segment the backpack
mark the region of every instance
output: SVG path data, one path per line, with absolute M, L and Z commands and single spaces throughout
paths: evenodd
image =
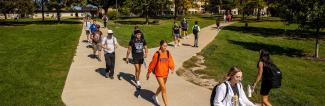
M 278 67 L 274 64 L 263 64 L 266 66 L 263 68 L 263 72 L 264 71 L 266 72 L 265 76 L 262 76 L 266 78 L 264 79 L 268 81 L 271 83 L 271 87 L 274 88 L 279 88 L 281 87 L 282 73 Z
M 94 36 L 94 42 L 99 43 L 100 43 L 101 37 L 101 35 L 97 33 L 96 33 L 92 36 Z
M 160 57 L 160 52 L 159 51 L 155 52 L 158 53 L 157 63 L 156 64 L 152 72 L 154 74 L 155 74 L 155 70 L 158 64 Z M 167 57 L 169 60 L 169 51 L 167 49 Z
M 195 33 L 195 34 L 199 32 L 198 25 L 194 25 L 193 29 L 193 33 Z
M 188 22 L 182 21 L 181 26 L 186 29 L 188 28 L 187 23 Z
M 229 90 L 228 92 L 229 89 L 228 84 L 226 82 L 225 80 L 225 82 L 218 84 L 213 88 L 210 98 L 210 105 L 213 106 L 214 106 L 213 102 L 214 104 L 214 100 L 216 93 L 216 91 L 217 87 L 221 85 L 221 84 L 225 84 L 226 86 L 226 93 L 222 101 L 223 102 L 228 94 Z M 242 89 L 242 85 L 240 82 L 239 86 L 240 84 L 240 88 L 237 88 L 239 92 L 239 89 Z M 238 95 L 239 97 L 239 94 Z
M 210 105 L 213 106 L 214 106 L 213 102 L 214 103 L 215 94 L 216 96 L 216 91 L 217 87 L 221 85 L 221 84 L 225 84 L 226 86 L 226 93 L 222 101 L 223 102 L 228 94 L 229 87 L 228 86 L 226 82 L 222 82 L 224 83 L 218 84 L 215 86 L 214 87 L 211 94 L 210 99 Z

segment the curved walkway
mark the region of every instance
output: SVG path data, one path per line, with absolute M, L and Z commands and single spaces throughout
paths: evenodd
M 142 69 L 140 80 L 142 84 L 142 90 L 137 92 L 131 79 L 133 79 L 134 69 L 133 65 L 124 63 L 121 59 L 125 57 L 127 49 L 120 46 L 116 51 L 116 58 L 115 79 L 113 80 L 104 77 L 101 73 L 104 71 L 105 67 L 104 57 L 102 55 L 102 62 L 98 62 L 96 59 L 92 59 L 88 56 L 92 53 L 92 49 L 85 47 L 88 45 L 82 41 L 86 39 L 85 31 L 83 31 L 80 38 L 78 47 L 69 71 L 62 94 L 62 99 L 65 104 L 69 106 L 150 106 L 154 105 L 151 98 L 158 86 L 157 82 L 154 76 L 152 74 L 150 79 L 146 80 L 145 76 L 147 71 L 143 66 Z M 167 92 L 169 105 L 174 106 L 209 106 L 209 103 L 211 91 L 205 88 L 193 84 L 181 78 L 175 74 L 170 74 L 167 83 Z M 193 44 L 194 38 L 192 34 L 191 34 L 189 39 L 182 40 L 183 46 L 175 48 L 171 47 L 168 48 L 174 59 L 176 71 L 181 66 L 183 62 L 189 59 L 197 53 L 201 51 L 204 47 L 214 39 L 218 33 L 215 28 L 215 24 L 201 29 L 199 36 L 199 48 L 195 48 L 188 46 Z M 159 48 L 153 48 L 149 50 L 148 58 L 146 60 L 147 66 L 152 59 L 153 53 Z M 120 80 L 116 77 L 117 73 L 121 75 Z M 159 101 L 162 103 L 161 95 L 159 95 Z M 230 23 L 221 24 L 221 26 L 229 25 Z M 106 35 L 106 30 L 103 30 L 105 37 Z

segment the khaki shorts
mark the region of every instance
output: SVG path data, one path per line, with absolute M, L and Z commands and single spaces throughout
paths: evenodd
M 102 48 L 100 43 L 95 44 L 94 42 L 92 45 L 93 46 L 93 50 L 96 51 L 101 51 L 102 49 Z

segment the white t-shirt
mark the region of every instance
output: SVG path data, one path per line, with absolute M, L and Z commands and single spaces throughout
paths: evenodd
M 115 45 L 117 45 L 117 41 L 115 37 L 113 35 L 111 39 L 108 39 L 107 35 L 106 37 L 104 37 L 102 41 L 102 45 L 105 46 L 105 44 L 107 48 L 110 48 L 110 50 L 104 49 L 105 53 L 111 53 L 115 52 Z

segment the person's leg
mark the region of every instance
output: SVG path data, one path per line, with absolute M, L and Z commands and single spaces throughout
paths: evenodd
M 178 41 L 176 36 L 174 36 L 174 47 L 176 47 L 178 43 L 177 41 Z
M 105 58 L 106 68 L 106 72 L 105 77 L 108 77 L 107 73 L 108 75 L 110 71 L 110 67 L 111 61 L 109 57 L 109 55 L 107 52 L 104 56 Z
M 135 80 L 138 81 L 139 81 L 138 72 L 140 64 L 134 64 L 135 70 Z
M 168 78 L 158 77 L 157 76 L 157 80 L 159 85 L 160 90 L 162 93 L 163 103 L 164 101 L 165 106 L 169 105 L 168 104 L 167 99 L 166 84 L 165 86 L 167 79 Z
M 197 36 L 198 38 L 197 34 L 194 34 L 194 47 L 198 46 L 197 45 Z
M 112 77 L 114 76 L 115 66 L 115 53 L 111 53 L 109 57 L 111 61 L 110 65 L 109 63 L 110 67 L 110 71 L 109 76 Z
M 268 95 L 264 95 L 264 97 L 262 94 L 262 106 L 272 106 L 270 102 L 269 101 Z

